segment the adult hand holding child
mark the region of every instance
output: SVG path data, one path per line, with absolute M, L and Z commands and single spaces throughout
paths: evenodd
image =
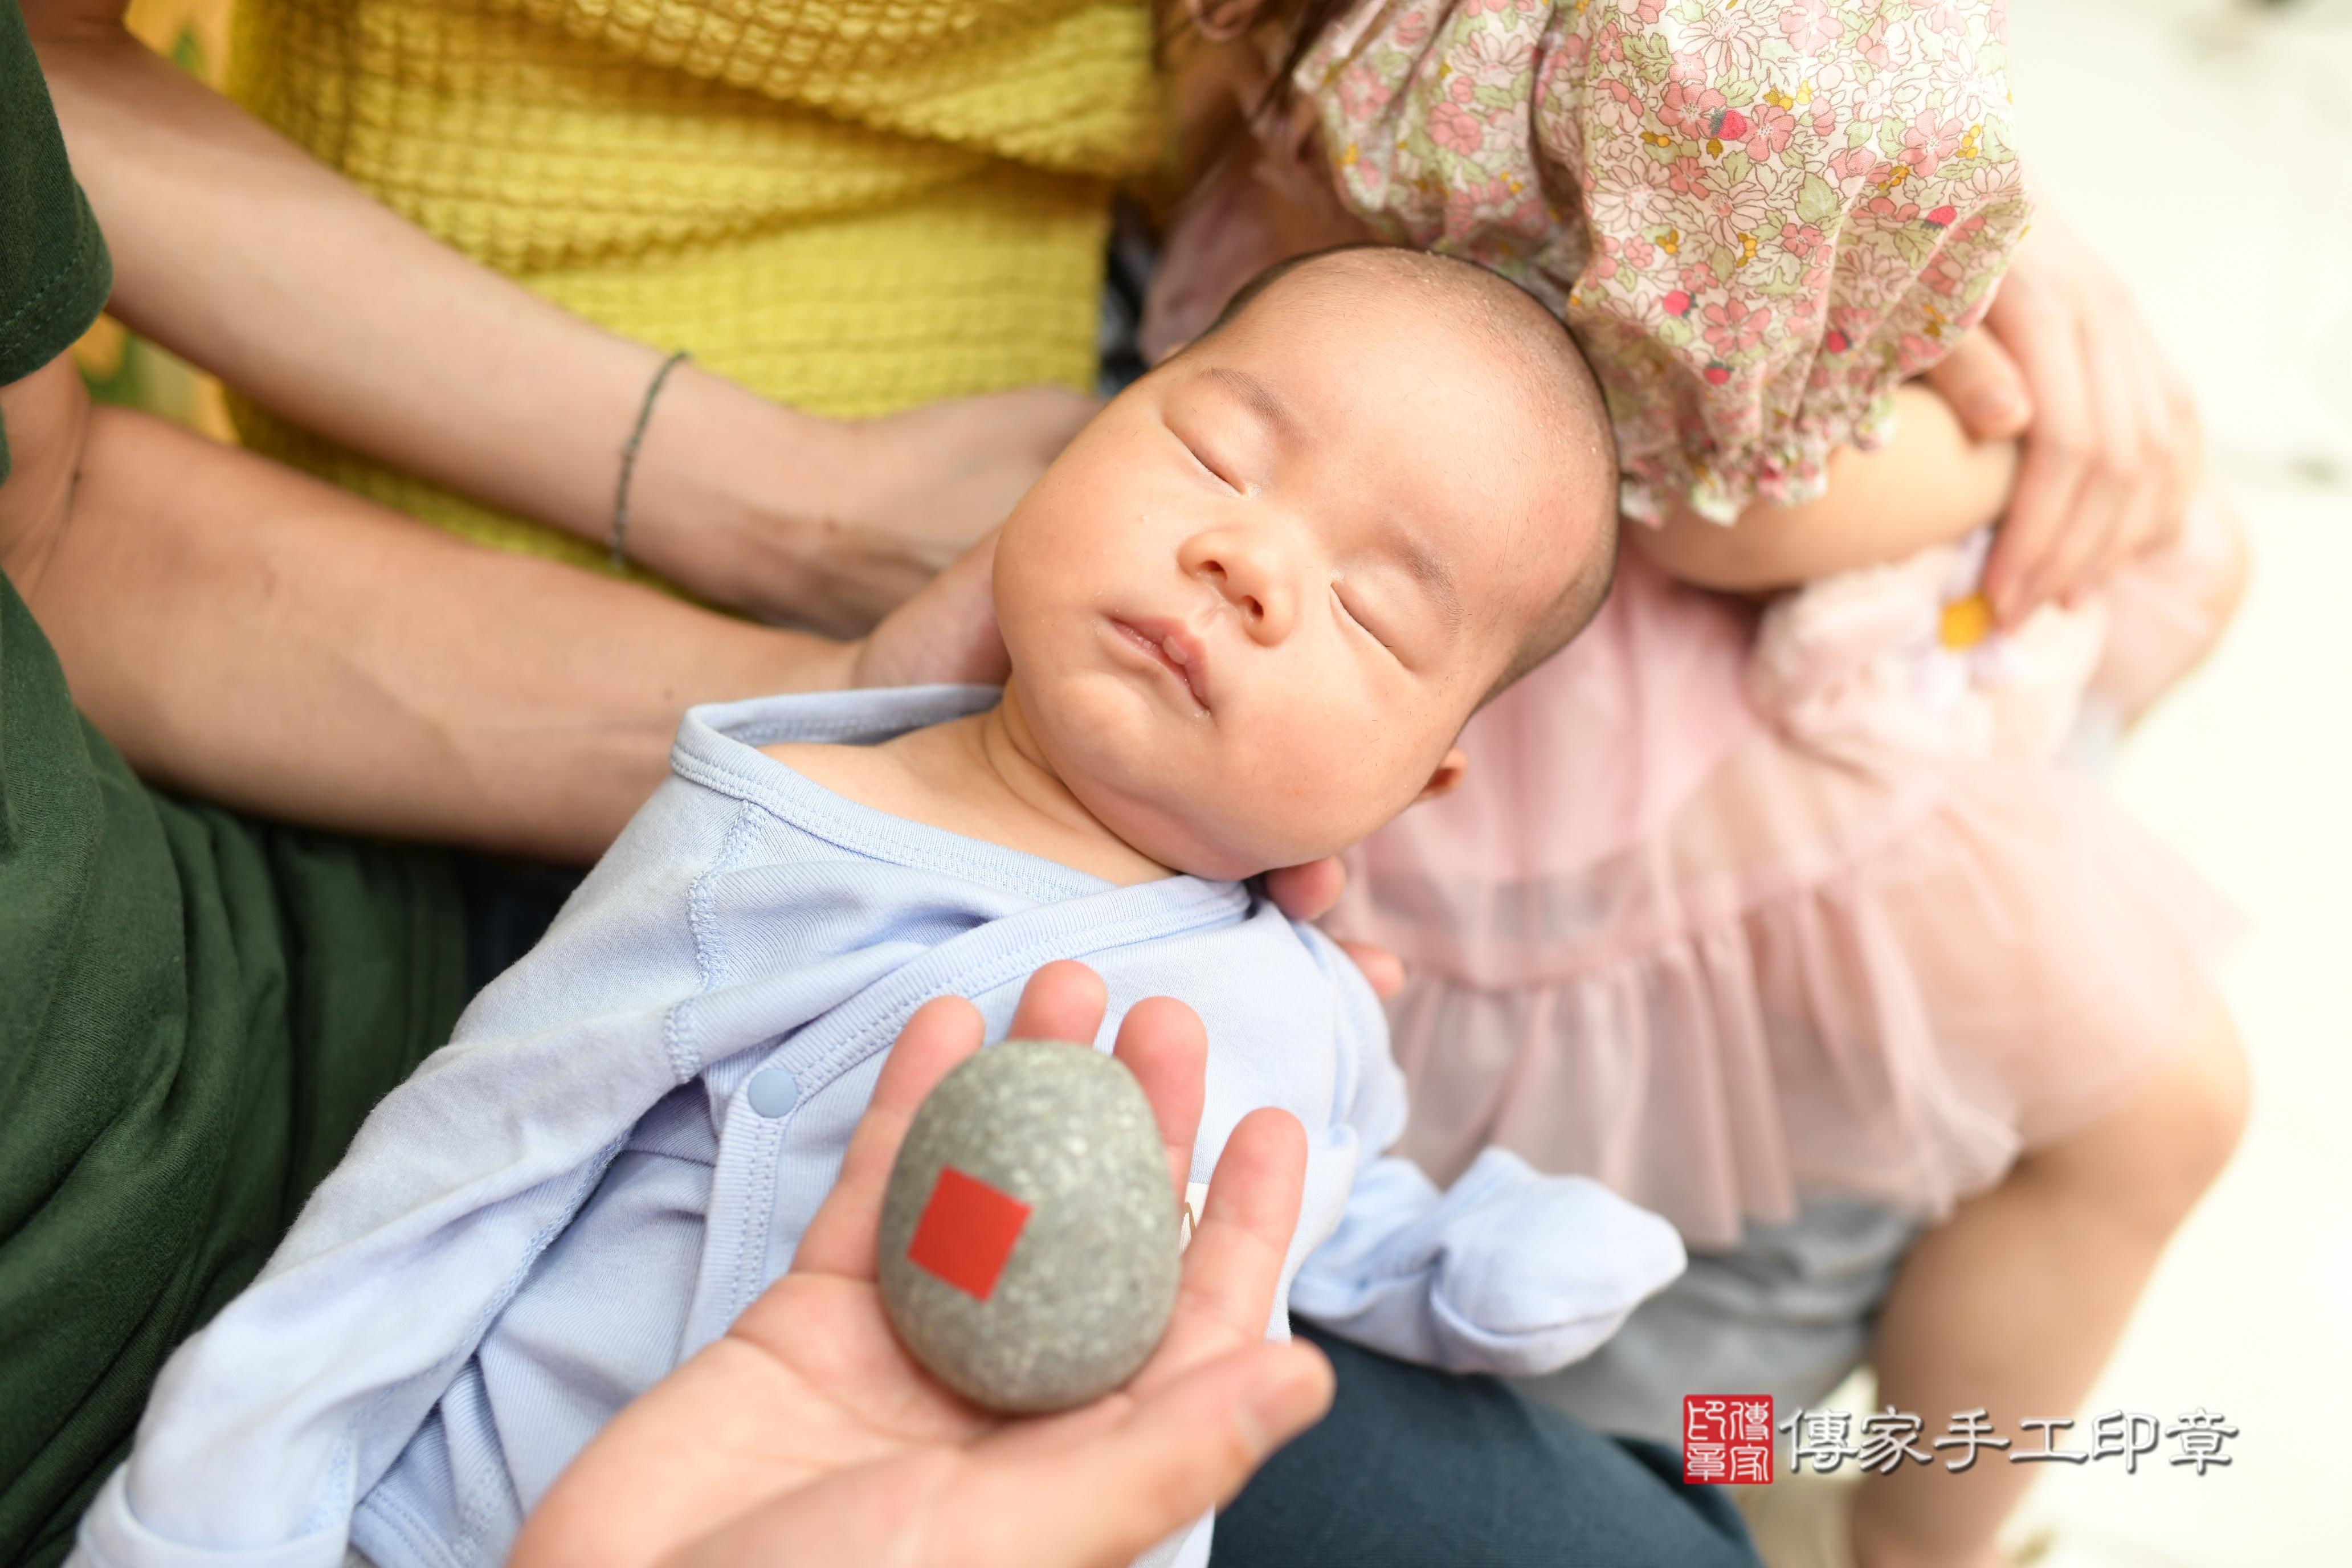
M 2004 624 L 2014 625 L 2043 602 L 2076 600 L 2126 560 L 2177 541 L 2201 479 L 2202 433 L 2193 396 L 2116 277 L 2073 229 L 2044 205 L 2030 236 L 2021 244 L 1979 331 L 1967 333 L 1926 377 L 1977 441 L 2022 439 L 2022 460 L 1985 574 L 1984 589 Z
M 1233 1494 L 1270 1451 L 1320 1415 L 1332 1396 L 1329 1365 L 1304 1342 L 1265 1343 L 1263 1331 L 1300 1200 L 1306 1140 L 1296 1120 L 1271 1110 L 1247 1117 L 1230 1139 L 1185 1265 L 1181 1297 L 1160 1348 L 1126 1389 L 1062 1415 L 1008 1421 L 964 1403 L 923 1373 L 891 1333 L 876 1285 L 876 1230 L 889 1168 L 919 1104 L 948 1070 L 981 1048 L 982 1016 L 968 1001 L 941 996 L 917 1012 L 901 1033 L 850 1146 L 839 1182 L 810 1226 L 789 1271 L 713 1343 L 624 1412 L 581 1454 L 527 1525 L 509 1561 L 515 1566 L 749 1563 L 1024 1564 L 1024 1568 L 1121 1563 Z M 1201 1111 L 1207 1045 L 1200 1019 L 1184 1005 L 1160 997 L 1129 1010 L 1115 1050 L 1151 1099 L 1181 1193 Z M 1026 986 L 1011 1032 L 1014 1037 L 1092 1040 L 1107 1008 L 1104 984 L 1085 965 L 1065 961 L 1042 967 Z

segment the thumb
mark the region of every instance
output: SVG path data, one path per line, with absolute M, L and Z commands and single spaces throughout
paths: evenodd
M 885 618 L 859 646 L 852 669 L 852 685 L 871 688 L 932 683 L 1002 684 L 1010 668 L 995 617 L 992 598 L 992 559 L 998 534 L 992 530 L 925 587 Z
M 1329 911 L 1338 901 L 1346 884 L 1346 869 L 1336 857 L 1266 871 L 1264 880 L 1268 895 L 1284 914 L 1294 920 L 1315 921 Z
M 1342 939 L 1337 943 L 1361 973 L 1377 997 L 1384 1002 L 1391 1000 L 1402 991 L 1406 978 L 1403 963 L 1394 952 L 1377 944 Z
M 1978 441 L 2010 439 L 2023 435 L 2033 416 L 2032 400 L 2023 373 L 1995 335 L 1979 327 L 1965 334 L 1948 354 L 1926 374 L 1928 384 L 1951 407 L 1969 435 Z

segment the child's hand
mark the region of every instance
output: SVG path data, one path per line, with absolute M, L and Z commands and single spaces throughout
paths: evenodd
M 2024 436 L 2024 459 L 1983 584 L 2001 625 L 2013 627 L 2042 602 L 2079 598 L 2125 560 L 2176 539 L 2200 477 L 2201 429 L 2193 400 L 2113 273 L 2046 207 L 2017 254 L 1979 331 L 1969 333 L 1927 377 L 1979 441 Z
M 891 1051 L 832 1193 L 809 1226 L 788 1274 L 756 1300 L 729 1331 L 623 1412 L 576 1459 L 533 1514 L 509 1561 L 520 1568 L 688 1563 L 1072 1568 L 1122 1564 L 1233 1494 L 1272 1449 L 1319 1417 L 1331 1398 L 1331 1370 L 1312 1346 L 1263 1338 L 1300 1202 L 1306 1157 L 1303 1131 L 1286 1113 L 1264 1109 L 1243 1120 L 1229 1140 L 1184 1262 L 1180 1304 L 1157 1353 L 1125 1390 L 1062 1415 L 1007 1421 L 961 1402 L 913 1363 L 887 1325 L 875 1284 L 876 1235 L 887 1178 L 906 1130 L 927 1091 L 982 1042 L 981 1015 L 961 998 L 939 998 L 914 1015 Z M 1136 1005 L 1122 1023 L 1116 1052 L 1144 1087 L 1159 1118 L 1180 1200 L 1202 1102 L 1206 1040 L 1195 1014 L 1160 997 Z M 1034 1037 L 1092 1040 L 1106 1009 L 1103 983 L 1082 965 L 1066 961 L 1040 969 L 1026 988 L 1012 1032 Z

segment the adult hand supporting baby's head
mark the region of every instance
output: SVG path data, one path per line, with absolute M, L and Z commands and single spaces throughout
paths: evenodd
M 1285 1112 L 1263 1109 L 1244 1119 L 1228 1140 L 1184 1264 L 1180 1304 L 1157 1352 L 1124 1390 L 1060 1415 L 1008 1420 L 965 1404 L 929 1377 L 906 1353 L 885 1318 L 875 1282 L 876 1232 L 888 1173 L 915 1111 L 934 1084 L 982 1044 L 981 1015 L 961 998 L 937 998 L 911 1017 L 889 1055 L 832 1193 L 807 1228 L 789 1273 L 761 1295 L 724 1335 L 621 1413 L 561 1477 L 529 1521 L 509 1562 L 520 1568 L 765 1563 L 1044 1568 L 1121 1564 L 1233 1494 L 1274 1448 L 1319 1416 L 1331 1398 L 1330 1367 L 1310 1345 L 1266 1343 L 1263 1336 L 1300 1202 L 1306 1155 L 1303 1130 Z M 1116 1049 L 1152 1101 L 1180 1195 L 1202 1103 L 1206 1037 L 1190 1007 L 1160 997 L 1137 1004 L 1122 1021 Z M 1090 1041 L 1107 1007 L 1102 982 L 1083 965 L 1065 961 L 1034 974 L 1012 1026 L 1014 1036 Z
M 999 531 L 991 531 L 931 582 L 883 619 L 869 635 L 855 643 L 848 680 L 855 687 L 876 688 L 940 683 L 1002 684 L 1009 673 L 1009 663 L 996 621 L 992 597 L 992 566 Z

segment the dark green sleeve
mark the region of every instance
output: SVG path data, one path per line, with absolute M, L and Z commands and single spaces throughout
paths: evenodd
M 56 656 L 12 584 L 0 575 L 0 1563 L 44 1568 L 63 1559 L 88 1499 L 125 1453 L 149 1390 L 167 1354 L 250 1279 L 375 1101 L 447 1037 L 465 994 L 465 921 L 454 869 L 441 854 L 268 826 L 150 792 L 74 708 Z M 23 377 L 65 351 L 102 307 L 110 282 L 107 254 L 71 172 L 15 0 L 0 0 L 0 385 Z
M 373 1103 L 447 1036 L 464 994 L 464 921 L 453 869 L 441 855 L 269 826 L 151 793 L 75 710 L 53 652 L 12 585 L 0 577 L 0 1563 L 48 1564 L 62 1559 L 87 1499 L 121 1457 L 164 1357 L 250 1279 Z M 26 375 L 68 349 L 102 307 L 110 284 L 107 253 L 73 176 L 15 0 L 0 0 L 0 385 Z
M 111 288 L 110 265 L 102 237 L 70 168 L 42 75 L 29 42 L 16 0 L 0 0 L 0 386 L 23 378 L 65 352 L 89 326 L 103 308 Z M 0 482 L 5 482 L 10 467 L 5 427 L 0 427 Z

